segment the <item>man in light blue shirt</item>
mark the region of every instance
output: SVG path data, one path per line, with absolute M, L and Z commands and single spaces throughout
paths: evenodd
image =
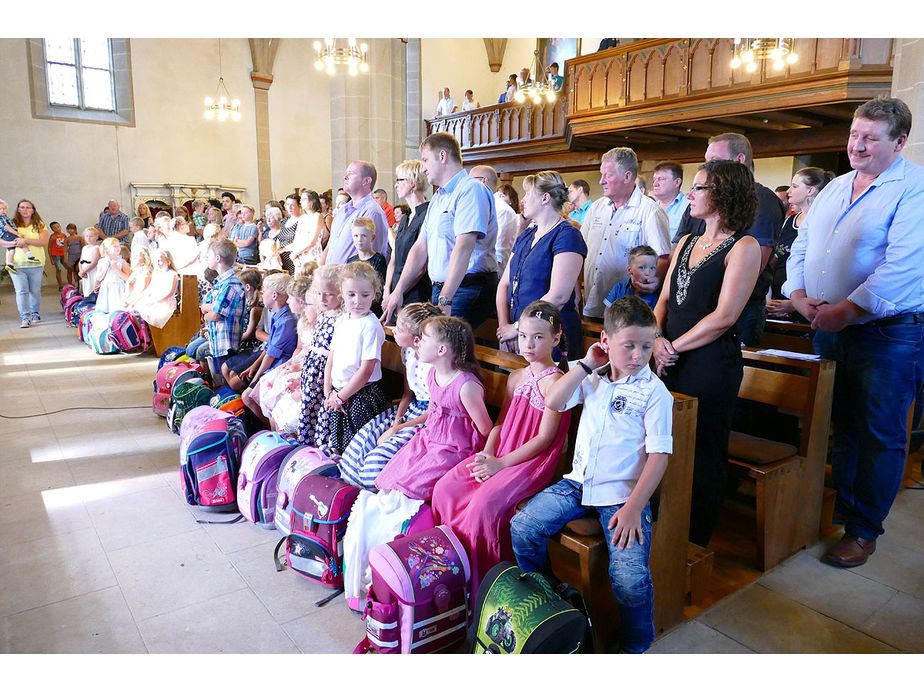
M 681 219 L 690 203 L 689 199 L 680 191 L 683 183 L 683 168 L 678 162 L 670 161 L 662 161 L 655 166 L 652 178 L 652 195 L 658 202 L 669 218 L 671 239 L 675 237 Z
M 411 287 L 406 285 L 426 267 L 433 285 L 432 302 L 443 310 L 444 314 L 462 317 L 474 328 L 496 314 L 495 297 L 498 279 L 495 252 L 497 225 L 494 197 L 490 190 L 478 180 L 468 176 L 462 166 L 461 149 L 455 137 L 448 133 L 438 132 L 426 138 L 420 148 L 424 171 L 430 183 L 441 187 L 433 195 L 418 238 L 409 252 L 399 281 L 383 307 L 383 321 L 400 307 L 403 294 Z
M 321 260 L 321 264 L 344 264 L 357 253 L 352 238 L 352 221 L 360 217 L 367 217 L 372 219 L 375 225 L 375 235 L 373 239 L 373 250 L 387 257 L 388 225 L 384 211 L 371 194 L 376 182 L 377 172 L 373 164 L 363 161 L 354 161 L 349 164 L 344 175 L 343 189 L 352 199 L 341 208 L 334 217 L 328 243 Z
M 568 187 L 568 200 L 574 208 L 572 212 L 569 213 L 568 218 L 574 221 L 579 225 L 583 224 L 584 219 L 592 204 L 592 200 L 589 198 L 590 192 L 590 187 L 586 180 L 580 179 L 575 179 Z
M 816 351 L 837 362 L 832 410 L 834 445 L 832 456 L 832 482 L 837 492 L 835 516 L 846 524 L 844 537 L 823 556 L 825 561 L 840 568 L 863 565 L 876 548 L 876 540 L 902 481 L 905 458 L 907 414 L 924 381 L 924 169 L 900 156 L 910 131 L 912 117 L 909 107 L 898 99 L 874 99 L 855 110 L 846 149 L 853 171 L 835 179 L 822 190 L 800 227 L 787 267 L 787 279 L 782 291 L 816 331 Z

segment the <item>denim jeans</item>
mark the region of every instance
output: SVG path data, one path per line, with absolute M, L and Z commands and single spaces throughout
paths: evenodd
M 29 319 L 33 313 L 39 313 L 42 280 L 45 269 L 39 265 L 34 267 L 16 267 L 16 273 L 10 275 L 14 286 L 18 311 L 22 319 Z
M 193 360 L 202 360 L 209 355 L 209 343 L 207 337 L 195 336 L 189 343 L 186 348 L 186 355 Z
M 646 504 L 642 514 L 643 543 L 621 550 L 612 545 L 613 531 L 608 528 L 609 520 L 623 505 L 587 507 L 581 505 L 582 486 L 566 478 L 534 496 L 511 520 L 511 534 L 513 550 L 519 567 L 524 571 L 550 573 L 547 546 L 548 539 L 570 521 L 587 516 L 598 516 L 602 526 L 609 554 L 609 575 L 621 616 L 620 648 L 629 653 L 642 653 L 651 646 L 655 635 L 653 619 L 653 585 L 649 565 L 652 524 L 650 506 Z
M 451 312 L 452 316 L 465 319 L 473 329 L 477 328 L 483 321 L 496 316 L 495 298 L 497 287 L 497 273 L 483 273 L 489 278 L 484 283 L 474 284 L 466 286 L 459 286 L 452 299 Z M 442 287 L 442 283 L 432 285 L 432 304 L 437 305 Z
M 845 532 L 872 541 L 883 533 L 882 523 L 889 511 L 901 484 L 906 456 L 907 416 L 924 380 L 924 325 L 909 323 L 882 326 L 870 325 L 848 326 L 832 337 L 836 364 L 832 417 L 834 440 L 832 455 L 832 482 L 837 493 L 836 510 L 846 517 Z

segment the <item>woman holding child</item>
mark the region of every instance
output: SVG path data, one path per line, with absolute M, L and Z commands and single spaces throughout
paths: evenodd
M 12 266 L 15 271 L 10 275 L 15 289 L 17 306 L 21 319 L 21 327 L 27 328 L 41 320 L 39 313 L 42 277 L 44 273 L 45 249 L 48 245 L 49 231 L 31 201 L 23 199 L 18 203 L 16 211 L 11 220 L 19 237 L 16 241 L 0 241 L 4 249 L 14 249 Z M 36 261 L 28 260 L 29 250 Z
M 498 322 L 497 336 L 503 348 L 517 353 L 518 324 L 517 319 L 525 307 L 533 301 L 541 300 L 552 304 L 561 312 L 566 343 L 577 349 L 583 344 L 581 318 L 575 306 L 575 287 L 581 274 L 587 247 L 581 233 L 562 217 L 562 205 L 567 199 L 567 186 L 556 171 L 543 171 L 525 178 L 522 219 L 531 223 L 516 239 L 508 265 L 498 284 L 496 299 Z
M 658 373 L 670 390 L 697 397 L 698 409 L 691 509 L 690 541 L 705 547 L 710 540 L 724 495 L 729 436 L 734 406 L 743 373 L 740 344 L 735 325 L 755 285 L 760 269 L 760 249 L 756 240 L 747 233 L 756 215 L 757 201 L 752 174 L 745 165 L 729 161 L 711 161 L 699 168 L 689 194 L 691 216 L 706 220 L 705 231 L 700 235 L 687 235 L 680 240 L 668 273 L 670 280 L 663 288 L 655 311 L 660 333 L 653 351 Z

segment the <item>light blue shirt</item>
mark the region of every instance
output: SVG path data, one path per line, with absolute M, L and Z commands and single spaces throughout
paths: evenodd
M 789 296 L 796 290 L 805 290 L 807 296 L 834 304 L 846 299 L 871 313 L 870 320 L 924 309 L 924 168 L 899 156 L 855 201 L 850 202 L 856 171 L 837 177 L 821 191 L 802 223 L 787 264 L 787 279 L 782 288 L 783 295 Z
M 668 217 L 670 226 L 670 233 L 672 238 L 676 233 L 684 213 L 691 201 L 682 193 L 678 193 L 674 200 L 665 208 L 663 208 Z
M 570 220 L 571 219 L 575 221 L 582 225 L 587 212 L 590 208 L 592 204 L 592 200 L 588 199 L 580 208 L 574 210 L 568 215 Z
M 372 242 L 373 250 L 387 257 L 388 226 L 384 211 L 374 199 L 371 193 L 357 200 L 352 200 L 341 208 L 334 218 L 328 243 L 326 264 L 345 264 L 353 256 L 357 254 L 352 238 L 352 224 L 354 219 L 361 217 L 367 217 L 372 219 L 375 225 L 375 237 Z
M 493 193 L 479 181 L 470 177 L 462 170 L 434 193 L 421 228 L 420 236 L 426 239 L 428 254 L 428 271 L 432 282 L 445 282 L 451 253 L 455 245 L 457 236 L 473 232 L 478 235 L 465 274 L 491 271 L 496 272 L 495 246 L 497 235 L 497 221 Z

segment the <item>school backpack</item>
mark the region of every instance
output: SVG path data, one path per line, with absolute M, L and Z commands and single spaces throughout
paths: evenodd
M 157 370 L 159 370 L 168 363 L 178 360 L 184 360 L 189 361 L 188 357 L 186 357 L 186 348 L 182 346 L 171 346 L 166 349 L 160 357 Z
M 343 539 L 351 510 L 360 490 L 338 479 L 315 474 L 308 474 L 297 483 L 289 508 L 289 519 L 290 533 L 279 541 L 274 552 L 274 561 L 277 571 L 283 570 L 279 557 L 279 549 L 286 544 L 286 563 L 297 573 L 311 580 L 336 589 L 334 593 L 315 604 L 320 607 L 343 591 Z
M 118 353 L 118 349 L 110 339 L 111 332 L 106 324 L 99 319 L 94 322 L 91 320 L 86 342 L 88 346 L 98 354 L 109 354 Z M 101 317 L 105 318 L 105 313 Z
M 70 284 L 65 284 L 61 289 L 61 304 L 62 308 L 65 306 L 68 300 L 77 295 L 80 295 L 78 290 L 75 286 Z
M 226 412 L 238 418 L 243 418 L 245 414 L 246 408 L 240 394 L 229 386 L 225 385 L 215 390 L 209 403 L 211 406 Z
M 75 308 L 80 302 L 84 300 L 82 296 L 78 293 L 67 298 L 63 303 L 64 317 L 67 324 L 71 326 L 76 326 L 75 323 L 73 313 Z
M 95 307 L 91 307 L 79 315 L 78 322 L 78 338 L 90 346 L 90 332 L 95 328 L 101 326 L 104 321 L 108 327 L 108 318 L 107 314 L 100 310 L 96 310 Z
M 277 482 L 276 507 L 274 513 L 274 524 L 276 528 L 284 537 L 288 536 L 291 530 L 290 519 L 290 507 L 296 486 L 302 478 L 312 473 L 335 478 L 339 477 L 339 468 L 321 449 L 306 445 L 297 447 L 289 451 L 281 462 Z
M 593 651 L 593 634 L 583 601 L 576 589 L 563 584 L 556 590 L 542 574 L 522 571 L 513 563 L 506 561 L 495 566 L 485 575 L 479 588 L 474 615 L 475 629 L 472 653 L 526 653 L 567 654 Z
M 138 315 L 120 309 L 109 314 L 109 339 L 119 352 L 146 352 L 151 345 L 151 338 L 147 323 Z
M 250 437 L 243 451 L 237 489 L 237 499 L 240 512 L 249 521 L 262 528 L 275 529 L 274 518 L 277 494 L 277 479 L 281 462 L 297 444 L 274 431 L 263 431 Z
M 171 432 L 179 434 L 184 417 L 191 411 L 199 406 L 208 405 L 212 392 L 205 384 L 204 380 L 200 377 L 194 377 L 174 385 L 171 395 L 166 419 L 168 428 Z
M 363 618 L 366 624 L 366 635 L 353 652 L 404 653 L 430 653 L 453 648 L 465 642 L 470 613 L 469 597 L 470 566 L 465 550 L 449 526 L 440 525 L 428 530 L 402 537 L 373 548 L 368 556 L 373 580 L 367 597 Z
M 207 422 L 218 419 L 226 419 L 231 417 L 227 413 L 216 409 L 208 405 L 203 405 L 194 408 L 185 415 L 180 426 L 179 434 L 181 441 L 181 449 L 190 440 L 195 430 Z
M 213 419 L 187 431 L 185 437 L 181 435 L 180 454 L 180 468 L 181 484 L 187 503 L 204 511 L 221 512 L 237 511 L 235 493 L 241 453 L 246 439 L 241 423 L 232 417 Z
M 186 373 L 192 372 L 192 376 L 184 376 L 184 380 L 189 377 L 203 377 L 202 367 L 198 364 L 185 361 L 175 361 L 167 364 L 158 370 L 154 382 L 154 393 L 152 407 L 155 414 L 166 418 L 168 412 L 171 393 L 178 379 Z
M 85 297 L 75 305 L 72 311 L 70 324 L 75 327 L 79 327 L 80 317 L 87 312 L 95 309 L 97 297 L 97 293 L 91 293 L 89 296 Z

